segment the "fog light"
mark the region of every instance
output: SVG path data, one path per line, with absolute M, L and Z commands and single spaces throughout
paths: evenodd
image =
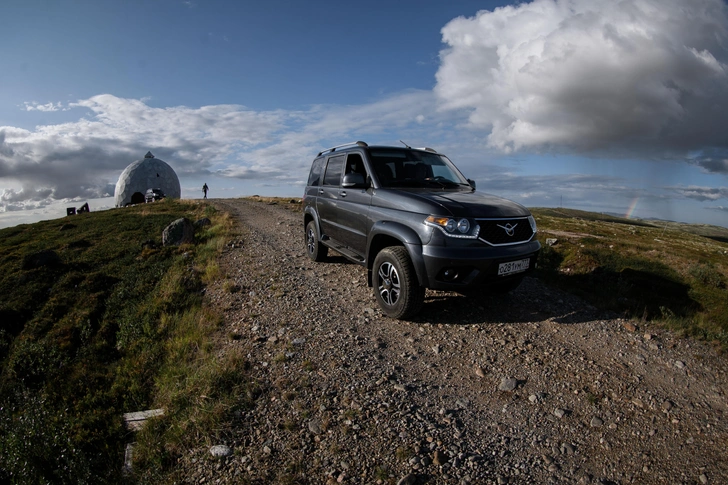
M 445 270 L 443 274 L 443 278 L 447 281 L 451 281 L 455 280 L 458 276 L 458 272 L 454 269 L 450 268 Z

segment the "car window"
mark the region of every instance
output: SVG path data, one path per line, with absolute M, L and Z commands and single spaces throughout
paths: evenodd
M 320 184 L 321 176 L 323 171 L 324 163 L 325 159 L 322 157 L 314 160 L 308 182 L 308 186 L 317 186 Z
M 345 175 L 351 173 L 361 173 L 366 179 L 366 175 L 367 175 L 363 160 L 360 154 L 356 153 L 352 153 L 347 156 L 346 164 Z
M 418 188 L 438 186 L 456 187 L 466 185 L 466 182 L 447 158 L 439 154 L 405 149 L 372 149 L 370 152 L 374 169 L 382 186 L 387 187 L 409 187 Z
M 342 170 L 345 155 L 329 158 L 327 165 L 326 170 L 324 177 L 324 181 L 323 185 L 330 186 L 339 186 L 340 184 Z

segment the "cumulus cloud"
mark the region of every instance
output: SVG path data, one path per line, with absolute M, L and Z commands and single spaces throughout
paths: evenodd
M 711 146 L 728 151 L 724 127 L 728 125 L 728 111 L 720 108 L 728 103 L 728 8 L 723 0 L 536 0 L 452 20 L 442 30 L 443 41 L 448 47 L 442 51 L 435 90 L 443 109 L 469 109 L 469 126 L 488 132 L 488 145 L 507 152 L 524 149 L 633 155 L 638 152 L 656 157 L 684 156 L 687 151 Z
M 250 180 L 268 180 L 281 184 L 294 184 L 304 179 L 313 153 L 354 137 L 379 136 L 391 129 L 406 134 L 421 130 L 413 139 L 422 139 L 421 132 L 429 129 L 423 115 L 435 109 L 434 95 L 427 91 L 409 91 L 365 105 L 347 106 L 314 106 L 305 111 L 254 111 L 239 105 L 214 105 L 195 108 L 181 106 L 160 108 L 151 106 L 149 100 L 125 99 L 108 94 L 100 95 L 68 104 L 68 108 L 78 111 L 80 118 L 76 121 L 39 126 L 32 130 L 0 125 L 0 178 L 15 181 L 16 188 L 6 188 L 0 200 L 0 210 L 16 210 L 47 205 L 49 201 L 80 197 L 94 198 L 113 195 L 113 186 L 120 172 L 131 162 L 141 158 L 148 149 L 172 166 L 180 177 L 211 174 Z

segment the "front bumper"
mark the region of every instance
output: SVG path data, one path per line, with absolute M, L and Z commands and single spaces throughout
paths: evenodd
M 541 248 L 540 243 L 535 239 L 530 242 L 514 246 L 500 247 L 450 247 L 426 245 L 422 247 L 422 255 L 424 268 L 426 275 L 426 284 L 428 288 L 439 290 L 460 291 L 483 285 L 494 285 L 521 278 L 535 269 L 538 254 Z M 529 258 L 528 270 L 506 275 L 498 275 L 498 268 L 501 263 L 517 261 Z

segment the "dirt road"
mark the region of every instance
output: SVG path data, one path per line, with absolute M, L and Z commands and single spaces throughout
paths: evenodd
M 225 311 L 226 324 L 221 352 L 236 349 L 245 355 L 262 392 L 253 408 L 244 412 L 223 443 L 234 451 L 227 459 L 212 459 L 207 445 L 192 451 L 185 465 L 187 479 L 193 483 L 375 483 L 580 483 L 728 483 L 727 359 L 705 344 L 674 337 L 671 333 L 602 314 L 579 300 L 529 278 L 512 295 L 466 298 L 452 293 L 428 292 L 423 312 L 411 322 L 386 319 L 378 309 L 362 267 L 349 263 L 332 252 L 326 263 L 311 263 L 304 254 L 302 216 L 279 205 L 234 199 L 211 201 L 220 209 L 231 212 L 239 223 L 241 236 L 223 254 L 221 264 L 229 283 L 208 289 L 211 302 Z

